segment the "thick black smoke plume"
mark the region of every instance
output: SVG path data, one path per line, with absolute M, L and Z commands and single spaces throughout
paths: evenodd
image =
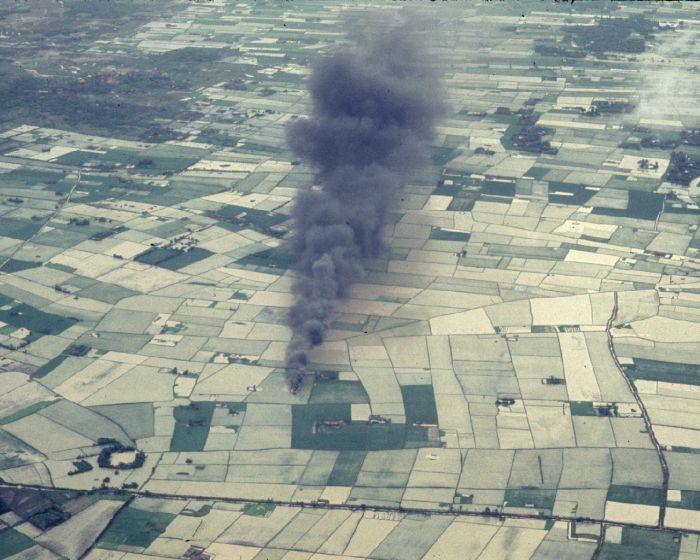
M 352 284 L 363 276 L 362 258 L 376 256 L 382 245 L 382 231 L 388 211 L 396 204 L 399 192 L 412 170 L 422 161 L 427 145 L 434 133 L 434 124 L 443 107 L 437 78 L 420 49 L 418 36 L 405 27 L 384 28 L 380 32 L 365 35 L 356 47 L 329 55 L 319 61 L 312 70 L 308 85 L 313 103 L 311 118 L 295 120 L 287 130 L 288 142 L 293 152 L 318 170 L 317 181 L 323 188 L 302 193 L 296 198 L 293 216 L 295 222 L 294 249 L 300 256 L 297 265 L 298 278 L 292 286 L 296 299 L 289 313 L 289 322 L 294 333 L 287 349 L 286 361 L 292 393 L 302 384 L 311 349 L 323 342 L 336 300 L 346 296 Z

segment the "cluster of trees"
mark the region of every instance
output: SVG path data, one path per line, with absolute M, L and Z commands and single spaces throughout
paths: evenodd
M 597 20 L 596 25 L 590 26 L 577 25 L 563 28 L 566 38 L 584 52 L 600 53 L 605 52 L 638 53 L 644 52 L 646 45 L 646 39 L 650 38 L 654 32 L 661 29 L 658 23 L 647 19 L 641 15 L 634 15 L 627 18 L 601 18 Z
M 536 125 L 538 116 L 530 110 L 520 110 L 519 129 L 513 134 L 512 141 L 513 147 L 522 151 L 539 154 L 544 153 L 555 155 L 558 151 L 556 148 L 552 147 L 549 141 L 545 139 L 546 136 L 554 134 L 554 129 Z
M 668 169 L 663 180 L 683 185 L 689 185 L 692 180 L 700 176 L 700 159 L 697 159 L 684 152 L 672 152 Z
M 79 474 L 93 470 L 93 468 L 91 464 L 83 459 L 78 460 L 73 462 L 75 469 L 66 473 L 70 476 Z
M 676 148 L 680 145 L 695 146 L 700 146 L 700 129 L 691 129 L 681 131 L 680 135 L 676 136 L 661 138 L 655 135 L 649 133 L 649 129 L 638 128 L 636 131 L 646 133 L 639 141 L 626 141 L 619 146 L 628 149 L 634 149 L 638 150 L 642 148 L 664 150 L 672 150 Z
M 544 41 L 538 41 L 535 46 L 536 53 L 545 56 L 550 56 L 564 58 L 582 58 L 590 53 L 602 56 L 604 52 L 627 53 L 643 53 L 646 47 L 646 42 L 655 32 L 663 29 L 657 22 L 647 19 L 642 15 L 634 15 L 627 18 L 598 18 L 595 25 L 573 25 L 562 28 L 564 35 L 563 41 L 556 43 Z
M 599 116 L 603 114 L 618 113 L 631 113 L 635 106 L 633 103 L 622 101 L 617 101 L 599 100 L 592 103 L 591 107 L 585 112 L 585 115 L 590 116 Z
M 98 465 L 100 468 L 119 469 L 134 469 L 142 467 L 145 462 L 146 456 L 145 452 L 141 451 L 137 451 L 133 446 L 125 446 L 116 440 L 109 438 L 99 438 L 97 442 L 100 445 L 104 445 L 98 456 Z M 111 461 L 113 454 L 136 451 L 135 456 L 133 461 L 129 463 L 120 463 L 114 466 Z
M 681 133 L 681 142 L 688 145 L 695 146 L 700 146 L 700 129 L 692 129 L 688 130 L 683 130 Z
M 535 52 L 540 55 L 561 58 L 583 58 L 588 54 L 584 51 L 579 50 L 572 46 L 561 43 L 553 43 L 542 41 L 537 41 L 535 45 Z
M 651 163 L 648 159 L 645 158 L 638 161 L 638 165 L 640 169 L 649 170 L 655 170 L 659 168 L 659 164 L 660 163 L 656 162 Z
M 522 129 L 518 134 L 514 136 L 513 141 L 514 146 L 522 151 L 534 153 L 544 153 L 554 155 L 558 152 L 557 148 L 552 147 L 549 140 L 544 139 L 544 137 L 553 133 L 551 129 L 535 125 L 531 125 Z
M 71 514 L 56 504 L 47 509 L 33 515 L 29 520 L 31 524 L 43 531 L 47 530 L 62 523 L 70 518 Z
M 203 80 L 202 73 L 210 71 L 211 65 L 224 56 L 223 49 L 195 49 L 186 48 L 154 56 L 148 56 L 128 61 L 121 60 L 113 66 L 92 74 L 76 75 L 56 75 L 49 77 L 37 77 L 22 70 L 9 59 L 0 59 L 0 74 L 4 75 L 0 88 L 0 96 L 3 100 L 3 113 L 0 117 L 0 124 L 6 126 L 25 123 L 28 114 L 35 120 L 35 124 L 77 127 L 81 131 L 88 133 L 98 132 L 134 136 L 148 140 L 157 139 L 177 139 L 181 134 L 162 126 L 159 122 L 198 118 L 202 114 L 190 111 L 176 101 L 183 91 L 189 91 Z

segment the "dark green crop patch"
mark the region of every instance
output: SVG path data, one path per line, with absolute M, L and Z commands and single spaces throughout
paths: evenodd
M 97 547 L 115 550 L 121 545 L 146 548 L 160 535 L 165 531 L 170 522 L 174 519 L 175 515 L 162 512 L 152 512 L 130 507 L 126 507 L 116 516 L 99 542 Z

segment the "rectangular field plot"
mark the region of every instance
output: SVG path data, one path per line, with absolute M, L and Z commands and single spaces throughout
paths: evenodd
M 556 496 L 556 490 L 532 489 L 506 489 L 504 504 L 507 507 L 530 507 L 541 510 L 550 510 L 553 508 Z
M 437 430 L 438 420 L 437 410 L 435 401 L 434 392 L 432 385 L 401 385 L 401 391 L 405 409 L 406 421 L 406 438 L 408 447 L 414 447 L 428 444 L 430 435 L 430 427 L 433 427 L 433 432 Z
M 173 413 L 175 417 L 175 431 L 173 434 L 173 438 L 170 442 L 170 451 L 202 451 L 209 435 L 209 428 L 214 411 L 214 403 L 204 402 L 192 403 L 188 406 L 179 406 L 174 409 Z
M 332 486 L 353 486 L 356 481 L 367 453 L 363 451 L 341 451 L 338 455 L 328 480 L 327 485 Z
M 28 537 L 12 528 L 8 528 L 0 533 L 0 560 L 17 554 L 35 545 L 34 541 Z
M 134 260 L 147 264 L 150 264 L 171 270 L 177 270 L 184 267 L 204 259 L 214 254 L 208 250 L 197 247 L 187 251 L 182 251 L 168 248 L 158 247 L 146 251 L 137 256 Z
M 633 379 L 660 381 L 671 383 L 677 383 L 695 385 L 700 386 L 700 365 L 651 360 L 638 358 L 634 358 L 634 364 L 623 366 L 627 375 Z
M 146 511 L 132 507 L 127 507 L 119 512 L 98 543 L 98 547 L 115 550 L 122 545 L 147 548 L 159 535 L 163 533 L 169 524 L 176 516 L 170 513 Z
M 217 404 L 240 410 L 245 410 L 245 404 L 241 403 L 194 402 L 187 406 L 182 406 L 174 408 L 175 428 L 170 445 L 170 451 L 202 451 L 206 443 L 213 415 Z
M 0 309 L 0 321 L 19 328 L 25 328 L 33 332 L 49 335 L 58 334 L 72 326 L 78 321 L 72 317 L 61 316 L 45 312 L 26 304 L 21 303 L 8 309 Z
M 363 386 L 359 381 L 341 381 L 331 379 L 315 383 L 312 390 L 309 402 L 314 404 L 323 403 L 350 403 L 354 404 L 363 403 L 368 403 L 369 399 Z
M 292 406 L 292 447 L 299 449 L 346 450 L 391 449 L 399 449 L 404 447 L 406 435 L 406 427 L 402 424 L 372 424 L 362 421 L 351 421 L 351 404 L 311 404 Z
M 622 530 L 621 543 L 615 543 L 605 542 L 601 548 L 600 560 L 673 560 L 678 557 L 680 546 L 680 534 L 672 532 L 663 532 L 637 528 L 625 527 Z
M 608 491 L 607 499 L 610 501 L 657 506 L 663 502 L 663 493 L 661 489 L 657 488 L 649 488 L 633 486 L 611 485 Z

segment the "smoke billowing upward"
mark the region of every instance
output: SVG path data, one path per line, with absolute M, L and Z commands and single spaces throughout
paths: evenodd
M 294 210 L 295 230 L 292 242 L 299 257 L 293 290 L 295 300 L 288 317 L 293 333 L 286 355 L 291 390 L 295 392 L 301 385 L 311 349 L 323 342 L 336 301 L 346 296 L 352 284 L 363 276 L 362 259 L 376 255 L 382 246 L 382 231 L 388 211 L 396 204 L 398 194 L 410 172 L 419 163 L 434 132 L 434 124 L 443 107 L 436 76 L 422 52 L 418 34 L 404 25 L 362 35 L 356 46 L 327 56 L 314 65 L 308 84 L 312 102 L 312 116 L 293 122 L 288 129 L 288 143 L 295 154 L 316 168 L 321 189 L 304 192 L 296 198 Z

